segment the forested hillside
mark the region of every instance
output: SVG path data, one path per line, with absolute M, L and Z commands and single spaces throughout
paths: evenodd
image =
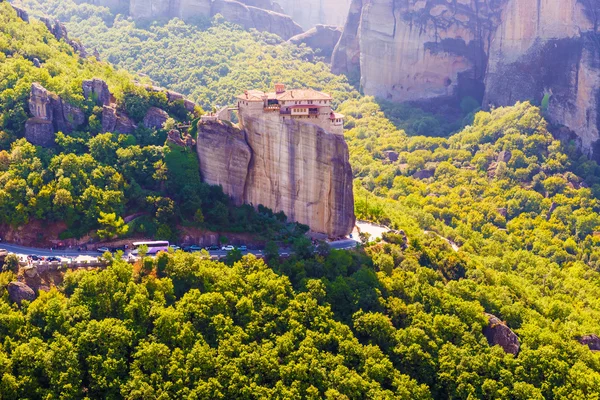
M 168 129 L 148 129 L 142 121 L 151 107 L 158 107 L 169 111 L 172 118 L 170 125 L 196 118 L 178 102 L 169 102 L 165 93 L 149 91 L 131 75 L 92 58 L 82 60 L 65 41 L 58 42 L 42 23 L 34 20 L 30 23 L 21 22 L 7 2 L 0 5 L 0 209 L 0 224 L 23 225 L 32 220 L 64 221 L 69 229 L 63 233 L 63 238 L 80 237 L 93 229 L 101 228 L 109 233 L 139 234 L 177 240 L 176 225 L 180 224 L 242 232 L 256 230 L 257 226 L 267 227 L 258 233 L 268 239 L 282 238 L 281 232 L 294 232 L 294 225 L 285 229 L 282 216 L 278 219 L 271 213 L 256 213 L 252 207 L 234 207 L 219 187 L 211 187 L 201 182 L 198 172 L 198 160 L 192 149 L 165 143 Z M 28 103 L 34 81 L 57 95 L 65 102 L 84 111 L 84 124 L 68 135 L 58 132 L 55 147 L 47 148 L 36 147 L 24 139 L 26 121 L 31 116 Z M 131 134 L 101 133 L 102 108 L 83 96 L 82 81 L 98 77 L 106 81 L 117 102 L 118 109 L 129 116 L 137 127 Z M 145 215 L 123 230 L 119 217 L 136 213 Z
M 8 398 L 286 398 L 370 399 L 375 398 L 428 399 L 598 399 L 600 391 L 600 354 L 580 342 L 583 335 L 600 334 L 600 213 L 600 169 L 577 153 L 574 146 L 554 140 L 539 108 L 528 103 L 477 113 L 467 127 L 447 138 L 408 135 L 399 126 L 421 127 L 423 134 L 434 124 L 428 115 L 384 112 L 373 98 L 361 96 L 347 85 L 345 78 L 329 74 L 324 65 L 310 63 L 310 52 L 218 23 L 204 30 L 177 21 L 143 30 L 122 19 L 110 27 L 94 17 L 81 21 L 85 10 L 95 15 L 98 8 L 48 1 L 46 10 L 67 19 L 88 46 L 95 40 L 103 56 L 109 59 L 117 48 L 111 41 L 128 40 L 135 52 L 112 60 L 155 79 L 166 86 L 193 94 L 200 104 L 224 103 L 245 86 L 268 88 L 275 79 L 298 86 L 313 86 L 333 91 L 344 114 L 354 175 L 357 215 L 406 231 L 408 242 L 398 233 L 353 252 L 333 251 L 321 245 L 314 254 L 305 240 L 296 240 L 292 257 L 279 260 L 276 246 L 266 248 L 266 262 L 230 257 L 226 265 L 202 259 L 202 255 L 171 254 L 138 263 L 133 270 L 116 260 L 106 271 L 68 273 L 62 286 L 29 303 L 11 304 L 5 290 L 1 301 L 0 340 L 1 396 Z M 35 39 L 33 30 L 47 36 L 41 25 L 19 23 L 7 7 L 2 9 L 4 35 L 31 38 L 6 52 L 2 65 L 13 63 L 0 78 L 0 103 L 12 105 L 8 79 L 20 70 L 40 73 L 18 49 L 35 48 L 37 58 L 58 48 L 71 51 L 48 36 L 45 44 Z M 48 174 L 44 162 L 58 156 L 17 140 L 0 165 L 0 181 L 7 177 L 28 183 L 31 165 L 39 165 L 38 174 Z M 519 349 L 510 354 L 483 333 L 498 327 L 485 312 L 496 316 L 518 335 Z M 172 51 L 159 55 L 182 69 L 182 81 L 166 67 L 162 81 L 158 62 L 135 66 L 135 57 L 152 57 L 164 46 Z M 118 74 L 104 64 L 71 62 L 59 63 L 87 74 L 85 68 L 103 67 L 99 74 L 119 88 Z M 216 52 L 202 52 L 196 40 L 184 47 L 183 36 L 200 34 L 207 42 L 216 32 L 232 39 L 222 42 L 215 39 L 202 45 Z M 39 156 L 38 164 L 17 162 L 25 149 Z M 20 136 L 18 130 L 2 125 L 11 142 Z M 94 158 L 91 148 L 81 147 L 76 157 Z M 43 82 L 59 93 L 62 87 L 49 77 Z M 179 55 L 201 57 L 187 67 Z M 12 107 L 3 106 L 3 121 L 11 121 Z M 0 274 L 2 286 L 14 278 L 11 271 Z M 133 38 L 121 39 L 116 33 L 126 29 Z M 21 97 L 29 90 L 30 81 L 24 81 Z M 12 195 L 23 200 L 30 189 Z M 91 134 L 83 144 L 103 136 Z

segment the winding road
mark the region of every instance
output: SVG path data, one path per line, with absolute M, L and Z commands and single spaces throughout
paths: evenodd
M 19 256 L 35 255 L 44 257 L 55 256 L 63 258 L 84 259 L 95 259 L 101 254 L 96 251 L 60 250 L 52 250 L 48 248 L 41 248 L 21 246 L 2 242 L 0 244 L 0 249 L 6 249 L 9 253 L 13 253 Z M 345 239 L 336 241 L 329 242 L 330 248 L 341 250 L 347 250 L 355 248 L 358 242 L 352 239 Z M 209 255 L 217 257 L 222 257 L 227 255 L 227 251 L 217 250 L 219 251 L 209 251 Z M 245 254 L 253 254 L 260 257 L 263 253 L 262 250 L 249 250 L 242 253 Z M 280 249 L 280 254 L 285 256 L 292 252 L 288 249 Z

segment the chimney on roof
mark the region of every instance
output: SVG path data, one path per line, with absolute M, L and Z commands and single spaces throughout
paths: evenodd
M 275 85 L 275 93 L 278 94 L 284 93 L 286 89 L 284 84 L 278 83 L 276 84 Z

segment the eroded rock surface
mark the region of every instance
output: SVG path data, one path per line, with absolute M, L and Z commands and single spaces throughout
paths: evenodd
M 29 301 L 33 301 L 36 297 L 35 293 L 32 288 L 21 282 L 14 281 L 16 282 L 10 282 L 7 286 L 9 297 L 11 301 L 20 305 L 24 300 Z
M 222 122 L 206 122 L 199 125 L 197 146 L 202 177 L 208 183 L 222 185 L 224 189 L 236 202 L 269 207 L 276 212 L 283 211 L 291 221 L 296 221 L 310 226 L 313 231 L 327 234 L 331 237 L 344 236 L 351 232 L 355 222 L 353 202 L 352 176 L 347 145 L 342 136 L 328 133 L 316 125 L 290 120 L 281 120 L 278 115 L 264 114 L 260 117 L 244 118 L 241 129 Z
M 202 179 L 207 183 L 213 185 L 221 185 L 223 189 L 233 200 L 235 204 L 240 205 L 244 203 L 244 195 L 252 152 L 246 141 L 244 132 L 239 129 L 228 124 L 216 121 L 199 123 L 197 142 L 197 148 Z
M 485 313 L 485 314 L 488 319 L 488 325 L 483 329 L 483 333 L 487 339 L 490 346 L 499 345 L 507 353 L 517 355 L 520 349 L 520 344 L 517 336 L 506 324 L 494 315 Z
M 341 28 L 335 26 L 317 25 L 317 26 L 305 32 L 295 36 L 289 39 L 290 42 L 298 45 L 305 44 L 312 49 L 320 51 L 319 54 L 329 59 L 330 59 L 335 47 L 339 40 L 342 32 Z
M 212 5 L 212 11 L 213 15 L 220 14 L 228 21 L 239 25 L 246 29 L 256 29 L 260 31 L 267 31 L 278 35 L 284 39 L 288 39 L 302 32 L 302 28 L 287 15 L 282 14 L 271 11 L 249 6 L 233 0 L 215 0 Z
M 112 97 L 107 84 L 104 80 L 100 79 L 84 80 L 82 86 L 84 97 L 87 99 L 91 98 L 95 101 L 98 106 L 105 106 L 111 104 L 111 97 Z
M 144 126 L 149 129 L 161 129 L 169 117 L 169 114 L 165 111 L 159 108 L 155 107 L 150 107 L 145 116 L 143 122 Z
M 597 335 L 593 334 L 589 334 L 591 335 L 585 335 L 580 338 L 578 340 L 580 344 L 588 346 L 590 350 L 595 351 L 600 351 L 600 339 Z
M 70 133 L 85 123 L 85 116 L 82 110 L 63 100 L 55 94 L 50 92 L 38 83 L 33 83 L 31 89 L 29 100 L 29 111 L 32 117 L 26 122 L 25 131 L 25 136 L 32 144 L 48 147 L 53 145 L 56 132 Z
M 599 10 L 595 2 L 575 0 L 353 0 L 344 30 L 332 57 L 332 71 L 346 74 L 354 81 L 359 80 L 365 94 L 400 102 L 415 102 L 432 106 L 442 103 L 458 105 L 467 96 L 473 97 L 485 107 L 512 105 L 517 101 L 532 100 L 537 104 L 548 103 L 546 114 L 552 124 L 565 127 L 561 138 L 575 138 L 583 151 L 600 159 L 600 117 L 598 107 L 600 88 L 600 47 L 597 35 Z

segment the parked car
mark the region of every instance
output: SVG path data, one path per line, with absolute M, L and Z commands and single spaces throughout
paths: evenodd
M 215 245 L 210 245 L 212 246 L 207 246 L 205 249 L 209 251 L 216 251 L 220 250 L 219 246 Z
M 184 251 L 189 252 L 197 252 L 202 250 L 202 247 L 198 245 L 189 245 L 191 246 L 184 247 Z
M 43 261 L 44 258 L 40 256 L 36 255 L 28 255 L 27 258 L 32 261 Z
M 7 250 L 5 249 L 0 249 L 0 257 L 4 257 L 8 255 L 9 254 Z
M 233 251 L 235 249 L 234 246 L 230 245 L 226 245 L 228 246 L 224 246 L 220 249 L 223 251 Z
M 54 256 L 49 256 L 51 257 L 47 257 L 46 260 L 48 262 L 60 262 L 62 261 L 61 258 Z
M 99 247 L 97 250 L 98 252 L 103 253 L 107 252 L 111 252 L 111 249 L 108 247 Z
M 246 245 L 242 245 L 237 248 L 241 251 L 247 251 L 248 249 Z
M 172 243 L 169 247 L 175 251 L 180 250 L 181 248 L 180 246 L 173 244 Z

